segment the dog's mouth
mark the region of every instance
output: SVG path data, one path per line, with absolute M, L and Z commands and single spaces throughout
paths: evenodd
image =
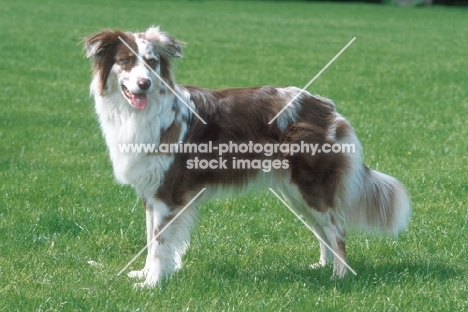
M 138 110 L 145 110 L 147 106 L 148 101 L 147 98 L 146 93 L 142 92 L 143 93 L 134 93 L 130 92 L 122 83 L 121 87 L 124 95 L 128 100 L 133 107 L 134 107 Z

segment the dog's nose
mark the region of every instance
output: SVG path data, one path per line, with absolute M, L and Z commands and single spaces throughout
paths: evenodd
M 137 81 L 137 83 L 138 87 L 142 90 L 147 90 L 151 85 L 151 80 L 146 78 L 139 78 Z

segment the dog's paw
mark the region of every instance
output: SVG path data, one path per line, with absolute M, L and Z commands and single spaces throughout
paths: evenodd
M 137 279 L 141 279 L 145 277 L 145 273 L 144 270 L 139 270 L 141 271 L 132 271 L 127 274 L 128 277 Z
M 326 262 L 323 262 L 322 261 L 309 265 L 309 269 L 315 270 L 318 269 L 322 268 L 326 266 Z
M 344 278 L 347 273 L 348 270 L 347 269 L 344 265 L 336 265 L 336 263 L 333 270 L 333 274 L 331 278 L 332 279 L 340 279 Z
M 157 285 L 161 278 L 160 271 L 156 269 L 153 267 L 146 271 L 144 270 L 140 272 L 144 272 L 144 277 L 146 277 L 147 278 L 143 282 L 134 284 L 134 289 L 138 289 L 147 288 L 147 289 L 155 287 Z M 139 272 L 141 271 L 136 271 Z

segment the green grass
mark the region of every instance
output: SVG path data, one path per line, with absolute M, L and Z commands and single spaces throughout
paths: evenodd
M 15 1 L 3 2 L 0 8 L 0 91 L 0 311 L 374 311 L 460 311 L 468 309 L 467 195 L 468 147 L 468 111 L 466 10 L 454 8 L 405 8 L 360 4 L 248 2 L 62 1 Z M 367 165 L 398 177 L 410 190 L 414 209 L 410 228 L 396 240 L 351 231 L 348 237 L 349 263 L 359 275 L 330 281 L 331 267 L 311 272 L 307 267 L 319 258 L 318 243 L 293 215 L 268 192 L 216 200 L 204 205 L 182 270 L 153 290 L 132 290 L 132 280 L 115 274 L 145 245 L 144 212 L 132 189 L 116 185 L 88 92 L 91 71 L 79 40 L 103 27 L 140 31 L 155 23 L 186 43 L 185 58 L 177 62 L 177 82 L 215 88 L 269 84 L 303 86 L 355 35 L 357 40 L 308 90 L 333 99 L 341 113 L 351 121 L 364 146 Z M 102 268 L 88 265 L 90 259 L 102 264 Z M 144 255 L 132 267 L 143 266 Z

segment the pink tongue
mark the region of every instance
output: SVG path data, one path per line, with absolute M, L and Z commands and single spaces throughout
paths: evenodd
M 130 99 L 134 107 L 139 110 L 145 110 L 147 106 L 147 99 L 146 94 L 143 93 L 139 94 L 135 94 L 131 93 L 130 95 L 131 95 Z

